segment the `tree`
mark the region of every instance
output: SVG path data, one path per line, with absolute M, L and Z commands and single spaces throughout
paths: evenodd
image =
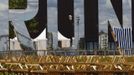
M 25 9 L 27 6 L 27 0 L 9 0 L 9 9 Z
M 30 20 L 25 22 L 27 26 L 27 27 L 29 30 L 29 32 L 33 32 L 34 33 L 38 32 L 37 27 L 39 23 L 35 20 L 37 19 L 34 19 L 34 18 Z

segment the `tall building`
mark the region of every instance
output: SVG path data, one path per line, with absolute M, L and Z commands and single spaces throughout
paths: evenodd
M 103 50 L 107 50 L 108 48 L 108 37 L 107 33 L 106 33 L 102 31 L 99 33 L 99 49 Z

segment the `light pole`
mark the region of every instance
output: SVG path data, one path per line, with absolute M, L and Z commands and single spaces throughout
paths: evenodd
M 77 42 L 78 40 L 77 45 L 77 49 L 79 49 L 79 25 L 80 17 L 78 16 L 76 17 L 77 23 L 77 31 L 78 35 L 77 33 L 78 37 Z
M 73 24 L 72 21 L 73 17 L 72 19 L 72 15 L 69 15 L 68 17 L 71 24 Z M 72 48 L 73 41 L 72 37 L 71 39 L 70 37 L 70 45 Z

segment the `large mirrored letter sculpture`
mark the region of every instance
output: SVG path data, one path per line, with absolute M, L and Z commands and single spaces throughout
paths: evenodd
M 26 21 L 32 19 L 35 15 L 36 17 L 36 15 L 38 12 L 38 1 L 40 0 L 27 0 L 27 8 L 25 9 L 13 9 L 9 10 L 9 17 L 11 18 L 9 18 L 12 23 L 13 24 L 16 35 L 20 43 L 22 48 L 25 49 L 30 49 L 34 50 L 34 48 L 32 40 L 29 34 L 24 21 Z
M 8 47 L 9 43 L 8 45 L 9 41 L 8 43 L 9 39 L 8 37 L 9 37 L 8 29 L 9 31 L 8 20 L 8 0 L 0 0 L 0 51 L 4 51 L 10 49 Z

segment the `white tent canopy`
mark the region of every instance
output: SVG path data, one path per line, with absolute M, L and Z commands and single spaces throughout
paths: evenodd
M 43 30 L 43 31 L 37 38 L 33 39 L 34 41 L 41 40 L 46 39 L 44 40 L 48 39 L 46 37 L 46 29 Z M 65 37 L 59 32 L 58 33 L 58 40 L 71 40 Z M 13 40 L 18 40 L 17 37 L 12 38 L 14 39 L 10 39 Z
M 58 33 L 58 40 L 71 40 L 65 37 L 59 32 Z
M 35 37 L 34 41 L 41 40 L 46 39 L 44 40 L 48 39 L 46 37 L 46 29 L 44 29 L 42 33 L 36 38 Z
M 44 40 L 48 39 L 46 37 L 46 29 L 44 29 L 42 33 L 36 38 L 35 37 L 34 41 L 41 40 L 46 39 Z M 58 33 L 58 40 L 71 40 L 65 37 L 59 32 Z

